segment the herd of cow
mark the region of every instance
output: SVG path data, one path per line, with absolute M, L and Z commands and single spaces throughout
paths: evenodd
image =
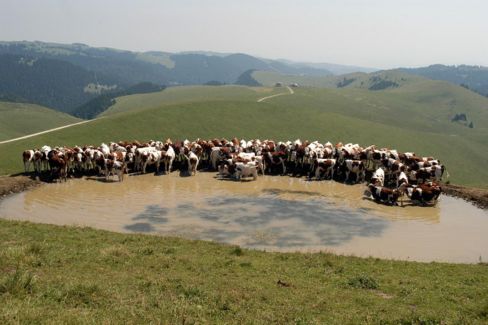
M 387 204 L 395 205 L 399 199 L 406 195 L 414 202 L 418 202 L 422 204 L 435 203 L 441 192 L 440 182 L 444 172 L 444 166 L 437 160 L 431 157 L 421 157 L 412 152 L 401 153 L 395 150 L 377 148 L 373 145 L 363 148 L 357 144 L 327 143 L 312 142 L 299 140 L 283 142 L 254 140 L 248 141 L 235 139 L 230 140 L 222 139 L 187 141 L 152 141 L 141 143 L 137 141 L 102 144 L 98 147 L 92 146 L 59 147 L 53 148 L 45 146 L 39 149 L 23 151 L 24 171 L 29 172 L 31 163 L 36 173 L 46 172 L 53 179 L 65 180 L 70 175 L 96 174 L 104 176 L 108 180 L 112 175 L 122 181 L 125 173 L 134 172 L 146 173 L 149 167 L 157 174 L 179 170 L 181 174 L 195 175 L 198 169 L 218 171 L 219 177 L 240 180 L 246 178 L 256 179 L 258 174 L 285 175 L 296 177 L 306 176 L 310 180 L 332 179 L 343 182 L 357 183 L 369 180 L 368 193 L 375 201 Z

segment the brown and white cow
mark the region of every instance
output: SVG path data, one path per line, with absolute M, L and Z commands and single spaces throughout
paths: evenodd
M 352 173 L 356 175 L 356 183 L 364 182 L 365 178 L 365 166 L 363 162 L 359 160 L 352 160 L 348 159 L 344 162 L 346 169 L 346 175 L 345 182 L 351 181 L 350 180 L 350 174 Z
M 30 169 L 30 164 L 33 162 L 34 158 L 34 150 L 25 150 L 22 154 L 23 163 L 24 165 L 24 169 L 25 173 L 28 173 Z
M 314 161 L 315 173 L 315 179 L 318 180 L 322 179 L 322 177 L 331 179 L 332 180 L 334 176 L 334 168 L 336 163 L 336 159 L 317 159 Z

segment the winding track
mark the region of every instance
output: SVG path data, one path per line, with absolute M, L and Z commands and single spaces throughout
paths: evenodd
M 3 144 L 20 140 L 32 137 L 43 134 L 48 133 L 66 128 L 82 124 L 84 124 L 98 119 L 93 119 L 91 120 L 87 120 L 59 127 L 43 131 L 31 134 L 16 138 L 3 141 L 0 142 L 0 144 Z
M 290 95 L 294 94 L 294 92 L 292 88 L 288 86 L 285 88 L 287 88 L 289 92 L 288 93 L 286 92 L 273 95 L 264 97 L 257 100 L 257 102 L 262 102 L 268 99 L 279 96 L 286 95 Z

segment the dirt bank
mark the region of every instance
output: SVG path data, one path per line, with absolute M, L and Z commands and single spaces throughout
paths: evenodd
M 10 194 L 17 193 L 21 192 L 38 185 L 42 184 L 41 182 L 30 177 L 30 176 L 17 175 L 15 176 L 0 176 L 0 199 Z
M 483 189 L 466 187 L 458 185 L 444 184 L 442 188 L 445 194 L 461 198 L 471 202 L 476 205 L 484 209 L 488 209 L 488 189 Z
M 461 198 L 470 202 L 484 209 L 488 209 L 488 189 L 473 188 L 461 186 L 460 185 L 444 184 L 442 187 L 445 194 Z M 0 199 L 7 195 L 24 191 L 35 186 L 40 186 L 43 182 L 30 176 L 20 175 L 12 175 L 8 176 L 0 176 Z

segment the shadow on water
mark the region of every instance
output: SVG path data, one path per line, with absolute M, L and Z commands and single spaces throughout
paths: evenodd
M 176 230 L 172 225 L 173 219 L 199 225 L 198 229 L 192 234 L 195 238 L 208 239 L 224 242 L 233 242 L 240 237 L 246 237 L 245 247 L 261 246 L 282 248 L 293 247 L 304 247 L 312 244 L 316 245 L 337 246 L 349 241 L 357 236 L 368 237 L 379 237 L 388 225 L 388 221 L 378 218 L 368 217 L 368 211 L 354 210 L 339 207 L 322 199 L 296 200 L 289 200 L 267 195 L 262 197 L 225 196 L 207 198 L 204 205 L 196 205 L 190 201 L 183 202 L 170 209 L 154 205 L 147 206 L 145 211 L 132 218 L 137 223 L 124 226 L 128 231 L 147 232 L 156 231 L 157 225 L 165 224 L 168 228 L 163 230 Z M 267 192 L 276 193 L 275 189 Z
M 153 226 L 149 223 L 133 223 L 135 224 L 128 225 L 124 227 L 126 229 L 133 232 L 142 232 L 146 233 L 148 232 L 152 232 L 156 230 L 154 226 Z

